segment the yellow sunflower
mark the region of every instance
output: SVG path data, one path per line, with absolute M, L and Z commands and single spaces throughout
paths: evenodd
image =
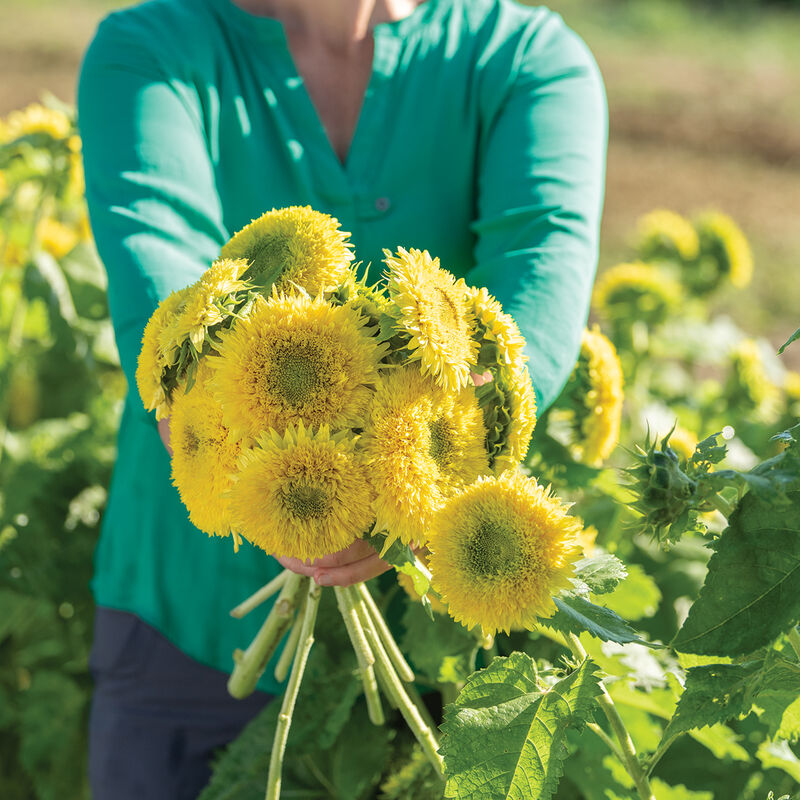
M 281 293 L 294 287 L 300 287 L 313 296 L 336 288 L 347 279 L 354 256 L 348 238 L 350 234 L 340 230 L 340 222 L 331 216 L 306 207 L 293 206 L 265 213 L 235 234 L 220 252 L 224 258 L 245 259 L 250 265 L 245 277 L 267 294 L 274 288 Z
M 636 320 L 642 320 L 650 326 L 661 324 L 682 303 L 683 291 L 679 283 L 654 266 L 640 262 L 619 264 L 606 270 L 598 279 L 593 296 L 593 305 L 600 315 L 607 319 L 628 327 Z
M 551 597 L 568 586 L 574 563 L 581 555 L 578 539 L 581 529 L 581 521 L 567 514 L 568 507 L 532 478 L 527 478 L 517 470 L 508 470 L 499 477 L 482 478 L 448 501 L 434 519 L 429 539 L 430 559 L 434 587 L 440 594 L 452 617 L 468 627 L 480 625 L 486 634 L 518 627 L 532 629 L 540 616 L 549 616 L 556 610 Z
M 346 548 L 369 529 L 373 521 L 372 500 L 373 495 L 366 466 L 354 447 L 355 439 L 346 431 L 333 436 L 326 425 L 315 431 L 301 425 L 289 426 L 282 437 L 274 432 L 259 437 L 258 446 L 242 454 L 239 476 L 230 494 L 231 511 L 236 529 L 251 542 L 271 554 L 306 559 L 315 559 Z
M 702 293 L 716 288 L 725 277 L 737 288 L 744 288 L 751 282 L 753 271 L 753 256 L 748 242 L 742 231 L 729 216 L 720 212 L 712 211 L 699 216 L 695 221 L 700 244 L 700 261 L 694 271 L 694 275 L 688 274 L 687 281 L 693 288 Z
M 214 398 L 211 388 L 214 375 L 205 358 L 198 366 L 195 383 L 187 393 L 181 386 L 174 391 L 170 420 L 170 442 L 173 450 L 172 463 L 172 480 L 189 512 L 190 521 L 199 529 L 210 535 L 227 536 L 230 532 L 230 502 L 227 495 L 238 468 L 241 446 L 222 422 L 222 408 Z
M 724 389 L 731 405 L 740 408 L 760 421 L 767 423 L 775 421 L 780 413 L 782 402 L 782 393 L 779 387 L 768 374 L 759 346 L 753 339 L 747 339 L 740 342 L 729 354 L 730 372 Z
M 614 346 L 596 327 L 584 330 L 579 359 L 567 388 L 573 406 L 575 439 L 570 448 L 572 455 L 576 460 L 591 466 L 600 467 L 618 444 L 624 397 L 623 385 L 624 381 L 622 367 Z
M 173 361 L 185 342 L 190 342 L 197 352 L 201 352 L 209 328 L 222 322 L 230 317 L 238 299 L 237 294 L 246 290 L 249 285 L 241 279 L 247 267 L 247 262 L 243 260 L 219 259 L 197 281 L 188 288 L 183 305 L 180 310 L 162 330 L 160 341 L 160 346 L 166 358 Z
M 55 139 L 64 139 L 69 135 L 72 129 L 72 122 L 68 116 L 61 111 L 49 108 L 34 102 L 23 109 L 12 111 L 0 124 L 0 142 L 11 142 L 24 136 L 39 133 L 44 133 Z
M 524 354 L 525 341 L 512 317 L 502 311 L 502 305 L 484 288 L 467 287 L 467 296 L 472 312 L 478 323 L 477 330 L 483 346 L 493 346 L 492 357 L 487 361 L 481 351 L 478 363 L 491 368 L 499 360 L 501 364 L 517 371 L 526 363 L 527 358 Z
M 78 243 L 79 235 L 73 227 L 66 225 L 53 217 L 46 217 L 41 220 L 36 229 L 36 236 L 42 249 L 58 261 L 69 253 Z
M 471 387 L 456 392 L 443 390 L 428 376 L 422 375 L 415 365 L 391 369 L 381 382 L 370 408 L 361 443 L 371 479 L 376 487 L 376 530 L 388 532 L 391 539 L 399 538 L 406 543 L 425 541 L 432 516 L 446 498 L 488 471 L 488 459 L 484 444 L 485 435 L 481 411 Z
M 396 257 L 384 249 L 385 262 L 389 270 L 387 274 L 387 286 L 397 320 L 397 328 L 409 337 L 410 360 L 419 361 L 422 372 L 433 376 L 438 384 L 446 389 L 457 390 L 469 384 L 470 367 L 477 362 L 478 346 L 473 339 L 474 325 L 464 281 L 455 279 L 453 275 L 440 267 L 438 258 L 432 258 L 427 251 L 399 248 Z
M 493 380 L 476 389 L 476 395 L 483 412 L 486 444 L 492 469 L 497 474 L 508 468 L 516 466 L 526 455 L 536 423 L 536 401 L 527 366 L 516 370 L 500 369 L 493 371 Z
M 171 364 L 166 358 L 160 343 L 164 329 L 169 327 L 173 318 L 180 309 L 189 291 L 188 287 L 171 294 L 161 302 L 150 318 L 144 330 L 135 376 L 140 396 L 146 411 L 155 410 L 157 419 L 162 419 L 169 415 L 169 399 L 162 384 L 163 373 Z
M 666 260 L 691 261 L 697 257 L 699 250 L 699 239 L 694 226 L 680 214 L 666 209 L 657 209 L 642 216 L 637 223 L 638 242 L 637 249 L 640 257 L 644 260 Z
M 267 300 L 258 295 L 249 314 L 221 336 L 217 349 L 220 357 L 212 361 L 218 373 L 217 396 L 225 408 L 226 422 L 242 436 L 256 437 L 272 428 L 283 434 L 289 425 L 302 423 L 315 427 L 325 424 L 337 429 L 362 426 L 378 377 L 377 368 L 384 349 L 365 327 L 365 319 L 347 306 L 330 306 L 320 298 L 313 300 L 303 295 L 275 295 Z

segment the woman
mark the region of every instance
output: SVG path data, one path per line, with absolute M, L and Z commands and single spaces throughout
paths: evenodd
M 603 186 L 606 130 L 605 99 L 596 66 L 581 42 L 554 13 L 501 0 L 155 0 L 111 15 L 102 23 L 84 61 L 79 92 L 79 119 L 84 142 L 88 202 L 97 245 L 109 275 L 109 297 L 121 361 L 131 387 L 144 324 L 161 298 L 197 279 L 232 233 L 271 207 L 306 204 L 337 217 L 377 279 L 382 247 L 419 247 L 439 256 L 443 266 L 473 285 L 485 285 L 516 318 L 527 340 L 536 398 L 542 409 L 557 395 L 576 358 L 594 274 Z M 232 650 L 249 642 L 259 620 L 229 621 L 226 612 L 281 569 L 274 559 L 249 547 L 234 555 L 229 542 L 198 535 L 170 483 L 168 458 L 153 417 L 144 412 L 134 389 L 126 402 L 120 433 L 118 458 L 96 560 L 97 629 L 92 661 L 96 690 L 92 713 L 90 771 L 95 799 L 195 797 L 207 777 L 209 752 L 228 741 L 268 698 L 266 693 L 243 703 L 226 698 L 224 686 Z M 325 584 L 347 584 L 374 576 L 386 567 L 365 545 L 314 565 L 283 562 Z M 268 669 L 259 686 L 268 694 L 280 692 Z

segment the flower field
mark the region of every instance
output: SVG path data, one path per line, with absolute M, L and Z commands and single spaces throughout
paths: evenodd
M 178 438 L 172 474 L 196 526 L 214 536 L 229 532 L 231 517 L 252 543 L 305 558 L 342 547 L 373 521 L 392 536 L 373 542 L 397 568 L 362 590 L 300 594 L 300 582 L 285 577 L 277 588 L 297 619 L 289 640 L 297 651 L 289 684 L 297 705 L 274 702 L 219 759 L 203 798 L 263 798 L 269 772 L 273 796 L 315 798 L 550 798 L 697 800 L 796 796 L 800 778 L 800 433 L 800 378 L 768 344 L 711 309 L 718 292 L 745 291 L 759 270 L 737 222 L 716 209 L 689 218 L 658 208 L 631 223 L 631 252 L 599 278 L 578 362 L 558 401 L 537 416 L 526 394 L 514 325 L 486 293 L 457 287 L 428 255 L 412 249 L 387 254 L 384 290 L 348 280 L 352 257 L 335 226 L 314 231 L 317 248 L 302 264 L 252 244 L 255 237 L 282 235 L 289 212 L 265 215 L 267 229 L 240 232 L 190 293 L 169 299 L 147 329 L 137 380 L 144 402 L 161 417 L 170 411 Z M 104 274 L 92 248 L 82 195 L 80 145 L 69 109 L 53 104 L 12 113 L 0 126 L 0 797 L 87 797 L 85 759 L 92 607 L 88 587 L 93 549 L 114 456 L 114 436 L 125 384 L 116 360 L 104 293 Z M 478 326 L 455 326 L 438 339 L 413 290 L 426 282 Z M 426 450 L 408 485 L 393 485 L 403 452 L 386 421 L 406 418 Z M 322 464 L 341 495 L 315 493 L 286 477 Z M 339 369 L 323 404 L 308 388 L 329 363 Z M 356 450 L 382 482 L 366 497 Z M 305 404 L 306 428 L 287 416 L 281 398 Z M 271 436 L 247 427 L 254 405 L 270 420 Z M 286 522 L 277 542 L 259 503 Z M 492 381 L 474 387 L 466 364 L 490 371 Z M 272 288 L 286 270 L 286 292 L 253 294 L 253 286 Z M 257 359 L 263 380 L 255 388 L 242 377 Z M 238 463 L 236 493 L 218 482 Z M 196 466 L 226 457 L 198 483 Z M 270 496 L 263 488 L 281 480 L 287 484 Z M 285 678 L 292 664 L 287 656 L 277 663 Z M 381 393 L 364 391 L 382 374 Z M 187 378 L 191 390 L 169 396 Z M 352 442 L 341 430 L 364 430 Z

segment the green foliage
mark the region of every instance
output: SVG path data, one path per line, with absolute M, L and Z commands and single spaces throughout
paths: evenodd
M 626 622 L 610 609 L 592 603 L 584 598 L 572 593 L 563 593 L 554 599 L 557 610 L 551 617 L 539 619 L 542 625 L 561 632 L 579 634 L 585 631 L 602 640 L 620 643 L 633 642 L 645 643 Z
M 579 560 L 575 565 L 575 582 L 591 593 L 604 595 L 614 591 L 627 576 L 627 570 L 625 566 L 618 558 L 611 554 L 604 553 Z
M 729 529 L 712 545 L 714 553 L 709 564 L 709 574 L 698 600 L 692 607 L 686 621 L 671 644 L 679 651 L 712 655 L 741 655 L 749 653 L 769 643 L 800 619 L 800 492 L 789 493 L 787 506 L 762 501 L 756 492 L 746 494 L 730 521 Z
M 405 632 L 401 643 L 418 677 L 433 684 L 448 683 L 461 684 L 474 672 L 479 644 L 475 635 L 446 615 L 437 615 L 436 624 L 432 624 L 426 612 L 419 603 L 409 603 L 406 608 L 403 618 Z
M 563 762 L 566 755 L 566 729 L 584 724 L 592 716 L 593 700 L 601 692 L 595 666 L 588 659 L 576 670 L 544 691 L 540 685 L 534 661 L 522 653 L 516 653 L 507 658 L 498 658 L 487 668 L 472 675 L 454 703 L 445 710 L 442 748 L 447 779 L 445 797 L 478 800 L 539 798 L 545 800 L 553 795 L 563 770 Z
M 8 197 L 0 200 L 0 754 L 0 796 L 10 799 L 87 798 L 86 733 L 90 686 L 87 664 L 94 609 L 89 588 L 93 550 L 115 453 L 116 424 L 124 382 L 116 358 L 106 304 L 104 272 L 86 236 L 85 211 L 78 189 L 74 128 L 59 109 L 52 110 L 64 134 L 31 133 L 0 145 L 0 163 Z

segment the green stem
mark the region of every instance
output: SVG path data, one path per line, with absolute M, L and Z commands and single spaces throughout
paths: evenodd
M 615 741 L 596 723 L 588 723 L 587 727 L 603 741 L 622 764 L 624 764 L 625 760 L 620 750 L 617 746 Z
M 235 665 L 227 684 L 229 693 L 234 697 L 241 699 L 251 694 L 255 689 L 257 682 L 284 635 L 292 624 L 301 589 L 305 589 L 308 579 L 293 572 L 287 579 L 275 604 L 255 638 L 244 652 L 238 650 L 234 652 Z
M 789 642 L 796 654 L 800 660 L 800 634 L 796 627 L 792 627 L 788 634 L 788 638 Z
M 601 681 L 600 685 L 602 692 L 596 699 L 607 718 L 619 742 L 621 759 L 634 783 L 641 800 L 655 800 L 655 796 L 650 786 L 648 778 L 637 757 L 633 743 L 623 721 L 618 712 L 610 695 Z M 588 655 L 577 636 L 571 633 L 566 636 L 567 645 L 574 655 L 582 661 L 586 659 Z
M 400 678 L 407 683 L 412 683 L 415 679 L 414 672 L 404 657 L 367 587 L 363 582 L 350 587 L 364 604 L 371 620 Z
M 360 618 L 349 589 L 335 585 L 334 589 L 339 607 L 342 616 L 358 661 L 359 672 L 362 682 L 370 720 L 376 725 L 382 725 L 385 721 L 374 667 L 375 657 L 369 644 Z
M 314 642 L 314 628 L 322 589 L 311 579 L 307 584 L 308 588 L 305 614 L 303 619 L 299 642 L 288 684 L 283 698 L 272 747 L 266 793 L 266 800 L 278 800 L 280 796 L 282 764 L 295 705 L 310 651 Z
M 279 657 L 274 670 L 274 677 L 277 682 L 283 683 L 286 679 L 292 666 L 300 637 L 303 622 L 307 609 L 307 594 L 303 599 L 296 618 L 290 631 L 289 636 Z
M 439 744 L 433 729 L 425 720 L 420 708 L 413 702 L 396 673 L 392 663 L 382 644 L 379 636 L 368 615 L 365 613 L 361 620 L 364 625 L 364 630 L 376 659 L 375 668 L 383 689 L 393 704 L 400 712 L 429 760 L 436 770 L 439 776 L 443 777 L 443 759 L 438 752 Z
M 275 578 L 263 586 L 256 592 L 236 607 L 230 611 L 230 616 L 240 619 L 279 591 L 284 585 L 291 573 L 289 570 L 285 569 Z
M 721 495 L 715 492 L 706 499 L 727 519 L 729 518 L 735 509 L 735 505 L 730 502 Z

